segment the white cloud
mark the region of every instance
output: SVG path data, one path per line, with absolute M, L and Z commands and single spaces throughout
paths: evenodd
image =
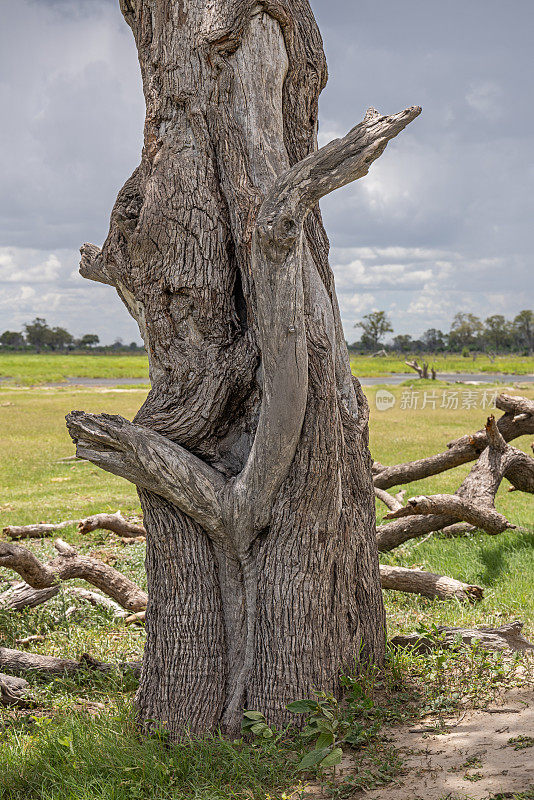
M 15 283 L 21 282 L 44 283 L 55 281 L 60 277 L 61 262 L 55 254 L 51 253 L 42 260 L 40 251 L 29 249 L 0 247 L 0 283 L 4 282 Z
M 0 248 L 0 332 L 6 328 L 17 330 L 37 316 L 45 318 L 51 326 L 64 326 L 76 336 L 89 332 L 96 332 L 103 342 L 110 342 L 118 335 L 126 341 L 141 341 L 136 325 L 112 288 L 83 279 L 73 267 L 79 260 L 79 253 L 75 250 L 58 250 L 54 253 L 30 248 Z
M 349 342 L 358 338 L 353 326 L 370 310 L 386 310 L 391 318 L 396 333 L 419 335 L 432 326 L 448 330 L 453 317 L 459 311 L 471 312 L 483 318 L 497 312 L 510 316 L 517 314 L 523 298 L 522 292 L 509 285 L 506 291 L 494 291 L 491 287 L 502 284 L 502 274 L 508 270 L 517 271 L 519 267 L 513 257 L 467 257 L 460 252 L 428 248 L 378 247 L 374 248 L 334 248 L 332 260 L 344 329 Z
M 488 81 L 479 81 L 471 83 L 465 97 L 466 102 L 469 106 L 480 114 L 486 117 L 500 116 L 502 113 L 502 89 L 496 82 Z

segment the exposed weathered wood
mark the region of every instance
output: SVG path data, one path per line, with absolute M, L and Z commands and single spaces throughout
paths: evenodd
M 491 508 L 484 508 L 455 495 L 442 494 L 427 496 L 423 495 L 409 498 L 405 506 L 386 515 L 384 519 L 396 519 L 418 515 L 447 515 L 467 522 L 471 525 L 484 530 L 490 534 L 498 534 L 509 528 L 515 528 L 503 515 Z
M 418 373 L 419 378 L 424 379 L 428 379 L 428 365 L 425 361 L 420 367 L 416 359 L 411 360 L 413 361 L 407 361 L 403 362 Z
M 56 523 L 40 523 L 22 526 L 6 526 L 2 532 L 13 540 L 17 540 L 25 538 L 42 538 L 73 525 L 77 525 L 78 531 L 83 534 L 98 529 L 110 530 L 123 538 L 145 536 L 146 532 L 143 526 L 131 522 L 125 519 L 118 510 L 115 514 L 100 513 L 86 518 L 75 520 L 68 520 Z
M 135 624 L 140 624 L 145 622 L 146 616 L 146 612 L 138 612 L 135 614 L 129 615 L 125 620 L 126 625 Z
M 115 569 L 99 560 L 78 554 L 76 550 L 58 538 L 54 544 L 59 553 L 58 557 L 44 565 L 34 554 L 24 547 L 11 543 L 0 542 L 0 565 L 14 570 L 32 587 L 39 590 L 56 588 L 61 581 L 80 578 L 90 583 L 110 597 L 125 609 L 135 612 L 146 608 L 147 595 L 134 583 Z
M 375 496 L 385 504 L 388 509 L 395 511 L 403 507 L 403 502 L 396 497 L 390 494 L 385 490 L 379 488 L 375 486 L 374 489 Z
M 492 535 L 514 527 L 494 507 L 495 496 L 503 478 L 510 470 L 524 473 L 525 453 L 507 443 L 498 424 L 492 415 L 487 421 L 484 431 L 486 446 L 475 464 L 454 495 L 421 496 L 410 499 L 404 507 L 391 512 L 385 518 L 394 520 L 376 528 L 379 551 L 391 550 L 409 539 L 449 527 L 461 520 L 482 529 Z
M 3 533 L 8 536 L 13 540 L 25 538 L 41 538 L 49 536 L 53 533 L 64 529 L 70 526 L 79 524 L 80 520 L 67 520 L 57 523 L 39 523 L 22 526 L 7 526 L 3 528 Z
M 512 485 L 512 489 L 529 493 L 534 493 L 534 458 L 531 456 L 518 450 L 515 455 L 515 457 L 507 467 L 504 476 Z
M 217 542 L 224 543 L 222 497 L 226 484 L 223 475 L 188 451 L 161 435 L 130 422 L 119 416 L 106 414 L 96 415 L 73 411 L 66 418 L 69 432 L 76 445 L 77 454 L 104 469 L 129 480 L 139 487 L 153 492 L 167 499 L 200 524 Z
M 479 600 L 484 596 L 482 587 L 475 585 L 469 585 L 449 577 L 420 570 L 380 564 L 381 588 L 417 594 L 431 598 L 448 599 L 454 598 L 464 601 L 472 601 Z
M 100 513 L 86 518 L 78 522 L 78 532 L 84 534 L 99 529 L 109 530 L 123 538 L 134 538 L 146 536 L 146 530 L 142 525 L 131 522 L 123 517 L 119 509 L 115 514 Z
M 476 459 L 487 445 L 486 431 L 484 429 L 472 435 L 467 435 L 449 443 L 445 452 L 402 464 L 386 466 L 373 462 L 374 486 L 385 489 L 423 479 Z M 497 422 L 498 428 L 506 443 L 522 435 L 534 434 L 534 403 L 525 398 L 502 394 L 497 397 L 496 406 L 506 412 Z
M 54 676 L 62 674 L 72 674 L 81 670 L 95 670 L 107 673 L 112 672 L 118 669 L 125 670 L 131 670 L 137 677 L 140 673 L 141 661 L 120 662 L 116 664 L 102 662 L 85 653 L 79 661 L 72 659 L 65 659 L 2 647 L 0 647 L 0 666 L 16 674 L 37 671 L 41 674 Z
M 43 642 L 47 639 L 44 635 L 34 634 L 35 635 L 30 635 L 26 637 L 18 638 L 14 642 L 19 646 L 26 646 L 30 644 Z
M 142 543 L 146 541 L 146 536 L 136 536 L 132 537 L 119 537 L 120 542 L 125 545 L 128 545 Z
M 502 393 L 504 394 L 499 394 L 496 400 L 496 406 L 501 410 L 516 417 L 520 415 L 534 416 L 534 401 L 524 397 L 516 395 L 509 395 Z
M 125 609 L 109 597 L 105 595 L 78 587 L 64 587 L 63 591 L 69 596 L 82 601 L 87 602 L 91 605 L 104 609 L 112 613 L 115 618 L 120 618 L 125 619 L 130 615 L 130 611 Z
M 476 527 L 464 522 L 460 522 L 445 527 L 440 530 L 440 536 L 448 538 L 462 537 L 474 532 L 476 529 Z
M 28 682 L 24 679 L 1 673 L 0 674 L 0 706 L 10 706 L 27 707 L 34 704 L 27 697 L 29 686 Z
M 46 602 L 59 593 L 59 586 L 55 585 L 50 587 L 37 589 L 24 582 L 15 584 L 1 594 L 0 595 L 0 609 L 22 610 L 24 608 L 32 608 Z
M 257 578 L 248 551 L 257 534 L 270 523 L 274 497 L 286 476 L 294 457 L 304 418 L 308 393 L 308 373 L 302 278 L 303 246 L 303 226 L 308 213 L 323 195 L 367 173 L 370 163 L 382 153 L 386 143 L 420 112 L 418 108 L 390 117 L 382 117 L 372 109 L 363 122 L 345 137 L 310 155 L 278 178 L 260 209 L 252 242 L 252 273 L 256 290 L 263 302 L 257 308 L 259 337 L 263 366 L 263 389 L 258 424 L 250 452 L 241 472 L 230 481 L 181 447 L 160 436 L 117 417 L 88 415 L 74 412 L 67 417 L 69 431 L 77 445 L 77 454 L 169 500 L 201 525 L 217 545 L 237 559 L 243 572 L 247 626 L 243 664 L 229 697 L 223 721 L 228 728 L 235 727 L 243 701 L 246 679 L 252 667 L 255 632 Z
M 474 644 L 485 649 L 501 651 L 510 650 L 518 652 L 534 650 L 534 645 L 522 635 L 523 622 L 517 621 L 496 628 L 485 627 L 477 628 L 453 628 L 442 626 L 437 627 L 436 636 L 431 636 L 414 633 L 392 637 L 389 641 L 393 646 L 414 648 L 422 652 L 441 647 L 453 647 L 459 643 Z

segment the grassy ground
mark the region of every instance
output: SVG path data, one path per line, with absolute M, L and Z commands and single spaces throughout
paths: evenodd
M 121 354 L 112 355 L 92 354 L 44 354 L 0 353 L 0 379 L 21 385 L 30 385 L 61 382 L 69 378 L 148 378 L 148 364 L 146 356 Z M 435 357 L 426 357 L 439 373 L 472 372 L 502 373 L 519 375 L 534 374 L 534 359 L 520 356 L 505 356 L 497 358 L 493 363 L 485 356 L 479 356 L 475 359 L 444 355 Z M 372 377 L 398 373 L 414 374 L 404 363 L 404 358 L 389 356 L 385 358 L 374 358 L 367 356 L 352 356 L 351 361 L 354 374 L 364 377 Z
M 442 354 L 435 356 L 430 355 L 415 357 L 420 365 L 424 360 L 435 368 L 438 374 L 443 373 L 502 373 L 520 375 L 534 374 L 534 358 L 525 356 L 507 355 L 498 357 L 492 362 L 487 356 L 478 355 L 475 360 L 471 357 L 465 358 L 459 355 Z M 397 357 L 393 355 L 382 358 L 375 358 L 368 356 L 353 355 L 351 359 L 352 372 L 361 377 L 371 377 L 399 373 L 405 373 L 416 374 L 404 364 L 406 358 L 410 361 L 414 356 Z
M 39 708 L 26 714 L 0 711 L 0 800 L 70 798 L 110 800 L 209 800 L 282 798 L 284 787 L 294 786 L 293 798 L 304 797 L 306 781 L 294 769 L 304 746 L 299 737 L 288 735 L 276 741 L 226 743 L 214 737 L 192 740 L 169 748 L 163 735 L 139 739 L 132 718 L 133 679 L 127 676 L 103 677 L 91 673 L 47 682 L 31 679 Z M 0 389 L 0 486 L 0 524 L 4 525 L 80 517 L 102 510 L 139 513 L 137 494 L 129 484 L 86 463 L 56 463 L 74 451 L 64 425 L 64 414 L 76 408 L 97 412 L 105 410 L 131 418 L 146 394 L 143 390 L 14 389 Z M 496 504 L 520 529 L 493 538 L 480 533 L 465 539 L 447 540 L 435 536 L 423 542 L 407 543 L 382 560 L 442 572 L 485 587 L 485 600 L 474 607 L 386 592 L 389 634 L 437 624 L 500 624 L 518 618 L 525 620 L 528 636 L 534 637 L 534 530 L 530 497 L 501 488 Z M 389 667 L 378 691 L 347 675 L 346 681 L 359 768 L 345 789 L 331 787 L 332 797 L 350 797 L 356 789 L 385 784 L 398 768 L 398 759 L 378 735 L 381 723 L 451 709 L 460 699 L 483 702 L 501 687 L 514 681 L 515 664 L 480 653 L 449 654 L 438 652 L 429 656 L 390 656 Z M 416 397 L 409 387 L 388 388 L 395 403 L 385 412 L 376 409 L 376 388 L 367 391 L 371 409 L 371 446 L 374 457 L 388 464 L 440 451 L 448 441 L 482 426 L 492 397 L 475 388 L 418 385 Z M 0 612 L 0 645 L 16 648 L 16 639 L 36 633 L 46 635 L 46 642 L 32 645 L 31 651 L 76 658 L 86 651 L 105 661 L 134 658 L 142 649 L 144 630 L 111 621 L 107 613 L 82 606 L 72 615 L 65 613 L 72 600 L 60 595 L 45 605 L 19 614 Z M 61 535 L 83 551 L 105 559 L 144 586 L 144 545 L 122 546 L 113 535 L 100 530 L 82 539 L 72 527 Z M 453 491 L 469 469 L 467 465 L 408 487 L 409 494 Z M 28 544 L 44 560 L 54 552 L 49 539 Z M 444 392 L 458 391 L 458 409 L 441 408 Z M 104 703 L 104 710 L 80 702 L 80 698 Z M 521 393 L 534 398 L 534 387 Z M 527 448 L 527 437 L 516 444 Z
M 148 361 L 146 355 L 108 354 L 71 354 L 67 355 L 42 353 L 43 354 L 7 353 L 0 353 L 0 377 L 21 385 L 61 382 L 73 377 L 110 379 L 119 378 L 148 378 Z

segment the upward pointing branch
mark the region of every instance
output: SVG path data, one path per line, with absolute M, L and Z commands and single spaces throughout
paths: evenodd
M 108 415 L 97 416 L 74 412 L 67 417 L 69 432 L 78 445 L 78 454 L 105 469 L 165 497 L 201 524 L 212 538 L 245 553 L 259 531 L 268 524 L 275 495 L 287 475 L 295 455 L 305 415 L 308 389 L 308 364 L 302 274 L 303 264 L 309 256 L 304 243 L 303 227 L 306 216 L 323 196 L 367 174 L 371 163 L 381 155 L 389 141 L 420 114 L 420 107 L 413 107 L 392 116 L 381 116 L 375 109 L 369 109 L 364 119 L 343 138 L 335 140 L 296 164 L 278 178 L 260 208 L 253 237 L 252 267 L 258 307 L 258 329 L 263 371 L 263 391 L 258 425 L 252 448 L 243 470 L 236 478 L 226 482 L 220 473 L 180 446 L 145 428 Z M 86 246 L 83 254 L 86 274 L 98 280 L 107 279 L 97 247 Z
M 371 163 L 381 155 L 390 139 L 394 137 L 421 112 L 418 106 L 391 116 L 381 116 L 375 109 L 369 109 L 363 121 L 342 138 L 333 141 L 296 164 L 279 177 L 263 203 L 258 216 L 253 243 L 252 268 L 257 298 L 259 337 L 263 369 L 263 393 L 259 421 L 253 446 L 246 464 L 234 484 L 234 523 L 243 527 L 244 544 L 268 523 L 275 494 L 286 477 L 295 454 L 305 415 L 308 386 L 307 348 L 303 306 L 302 266 L 306 257 L 303 238 L 303 224 L 308 213 L 323 196 L 367 174 Z

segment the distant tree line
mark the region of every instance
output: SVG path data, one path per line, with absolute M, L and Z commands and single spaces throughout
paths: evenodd
M 131 352 L 145 349 L 132 342 L 126 346 L 119 337 L 112 345 L 101 345 L 99 336 L 93 333 L 88 333 L 77 339 L 63 327 L 50 327 L 44 318 L 37 317 L 30 323 L 23 324 L 23 331 L 14 331 L 6 330 L 0 334 L 0 351 L 18 351 L 67 353 L 72 351 L 97 352 L 124 351 Z
M 397 335 L 385 342 L 386 334 L 395 332 L 385 311 L 376 311 L 366 315 L 355 326 L 363 330 L 360 340 L 350 345 L 350 350 L 366 353 L 383 349 L 404 354 L 411 353 L 461 353 L 466 356 L 478 353 L 493 355 L 511 353 L 531 355 L 534 349 L 534 312 L 530 310 L 523 310 L 512 320 L 507 320 L 503 315 L 495 314 L 483 320 L 472 314 L 460 312 L 455 315 L 448 333 L 431 327 L 417 340 L 406 334 Z

